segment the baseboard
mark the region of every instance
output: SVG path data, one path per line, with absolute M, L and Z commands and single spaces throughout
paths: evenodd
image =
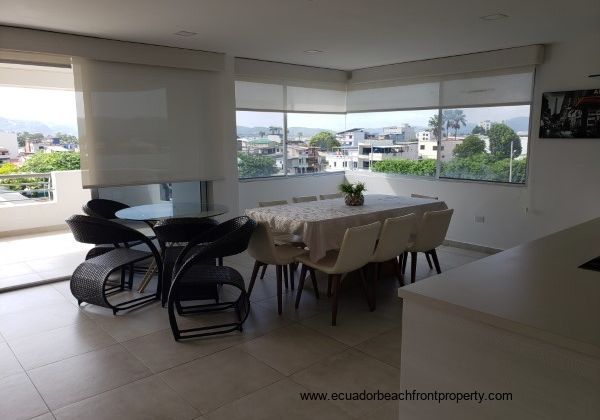
M 0 293 L 4 293 L 38 286 L 43 285 L 54 283 L 70 279 L 72 277 L 69 275 L 67 276 L 62 276 L 49 279 L 44 279 L 39 281 L 33 282 L 17 285 L 6 287 L 0 288 Z
M 65 231 L 65 232 L 69 231 L 65 223 L 58 225 L 39 227 L 34 228 L 24 229 L 5 231 L 0 232 L 0 238 L 12 237 L 17 236 L 27 235 L 38 234 L 61 231 Z
M 446 239 L 444 242 L 444 245 L 475 251 L 492 255 L 493 254 L 503 251 L 502 249 L 493 248 L 474 244 L 456 241 Z

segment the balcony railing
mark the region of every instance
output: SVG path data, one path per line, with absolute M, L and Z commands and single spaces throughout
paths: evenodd
M 18 204 L 34 201 L 52 201 L 54 188 L 53 189 L 51 173 L 29 173 L 27 174 L 20 174 L 0 175 L 0 204 L 7 202 Z

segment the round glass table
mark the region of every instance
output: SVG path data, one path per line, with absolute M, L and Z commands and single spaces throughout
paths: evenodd
M 193 217 L 204 218 L 218 216 L 226 213 L 230 210 L 226 206 L 217 204 L 205 205 L 195 202 L 184 202 L 174 203 L 170 201 L 163 201 L 163 202 L 130 207 L 123 209 L 114 214 L 120 219 L 144 221 L 155 221 L 178 217 Z

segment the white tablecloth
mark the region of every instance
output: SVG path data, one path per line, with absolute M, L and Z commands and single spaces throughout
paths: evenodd
M 343 198 L 249 209 L 245 212 L 248 217 L 260 222 L 266 222 L 272 231 L 300 235 L 309 249 L 311 260 L 317 261 L 325 256 L 328 250 L 339 249 L 346 229 L 350 227 L 363 225 L 378 221 L 382 222 L 387 218 L 400 216 L 414 213 L 420 218 L 425 211 L 440 210 L 448 208 L 443 201 L 402 196 L 396 196 L 373 194 L 366 194 L 363 206 L 350 207 L 345 205 Z

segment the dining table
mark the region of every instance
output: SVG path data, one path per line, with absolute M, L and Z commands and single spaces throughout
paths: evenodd
M 420 221 L 424 212 L 448 209 L 446 203 L 436 199 L 394 195 L 374 194 L 364 194 L 364 204 L 360 206 L 347 206 L 343 198 L 341 198 L 246 209 L 245 214 L 257 222 L 264 222 L 274 233 L 286 233 L 300 236 L 308 248 L 310 259 L 315 262 L 323 258 L 329 250 L 335 250 L 340 248 L 346 229 L 379 221 L 383 223 L 388 218 L 401 216 L 414 213 Z M 419 222 L 414 227 L 413 235 L 417 234 L 419 227 Z
M 161 202 L 129 207 L 118 211 L 114 214 L 120 219 L 125 220 L 141 221 L 146 222 L 152 226 L 161 220 L 173 218 L 184 218 L 188 217 L 203 218 L 213 217 L 227 213 L 229 210 L 226 206 L 219 204 L 206 204 L 198 202 L 162 201 Z M 143 293 L 151 280 L 156 270 L 156 263 L 154 260 L 148 268 L 138 288 L 138 292 Z M 163 289 L 164 294 L 169 292 Z

